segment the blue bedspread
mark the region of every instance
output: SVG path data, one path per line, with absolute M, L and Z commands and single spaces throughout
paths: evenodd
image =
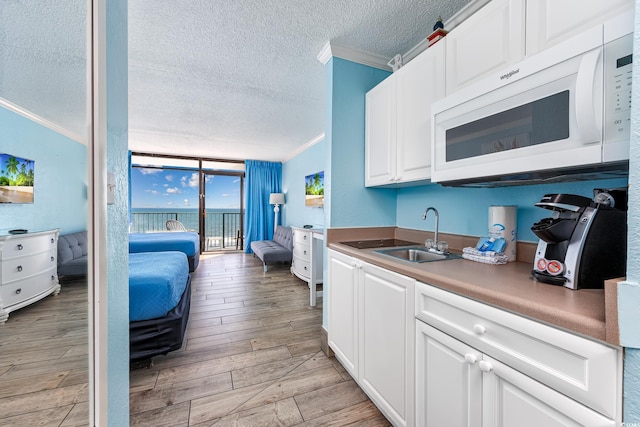
M 129 254 L 129 313 L 130 321 L 146 320 L 164 317 L 179 301 L 185 289 L 189 273 L 189 268 L 187 257 L 183 252 L 173 251 L 165 252 L 145 252 Z
M 129 234 L 129 253 L 164 251 L 178 251 L 183 252 L 188 256 L 193 256 L 199 252 L 199 247 L 200 243 L 198 234 L 194 232 L 157 232 L 153 233 L 137 233 Z

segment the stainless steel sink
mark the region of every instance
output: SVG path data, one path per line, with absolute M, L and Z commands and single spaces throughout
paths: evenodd
M 426 247 L 418 246 L 414 247 L 393 248 L 380 250 L 373 251 L 388 256 L 407 261 L 420 263 L 423 262 L 428 262 L 455 259 L 460 259 L 462 256 L 450 253 L 438 253 L 429 251 Z
M 415 242 L 406 241 L 392 238 L 386 239 L 379 239 L 367 240 L 353 241 L 341 242 L 342 244 L 353 247 L 357 249 L 365 249 L 389 247 L 397 247 L 404 246 L 417 245 L 417 243 Z

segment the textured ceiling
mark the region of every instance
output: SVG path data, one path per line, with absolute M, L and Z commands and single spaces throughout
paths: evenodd
M 86 100 L 86 1 L 80 0 L 0 0 L 0 97 L 21 108 L 54 123 L 79 138 L 86 140 L 87 125 Z
M 137 151 L 238 159 L 283 160 L 324 132 L 324 67 L 316 58 L 327 42 L 389 58 L 407 52 L 429 34 L 439 14 L 445 21 L 470 1 L 468 0 L 129 0 L 129 125 L 130 149 Z M 80 0 L 0 0 L 0 97 L 55 123 L 73 133 L 82 135 L 85 128 L 85 2 Z

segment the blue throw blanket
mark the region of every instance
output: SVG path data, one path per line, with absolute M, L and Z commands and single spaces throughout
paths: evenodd
M 200 251 L 200 243 L 198 234 L 194 232 L 159 232 L 155 233 L 135 233 L 129 234 L 129 253 L 164 251 L 179 251 L 183 252 L 188 256 L 193 256 Z
M 130 321 L 146 320 L 164 317 L 179 301 L 185 289 L 189 273 L 189 266 L 187 257 L 183 252 L 173 251 L 165 252 L 146 252 L 129 254 L 129 313 Z

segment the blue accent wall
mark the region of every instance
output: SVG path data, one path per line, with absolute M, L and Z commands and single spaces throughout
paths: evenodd
M 326 158 L 325 179 L 325 224 L 326 228 L 389 225 L 395 225 L 396 221 L 395 209 L 396 201 L 396 190 L 376 189 L 368 189 L 364 187 L 365 125 L 365 94 L 391 73 L 338 58 L 331 58 L 325 66 L 325 154 Z M 323 326 L 327 328 L 328 304 L 324 303 L 323 308 Z M 328 301 L 329 284 L 323 287 L 323 301 Z M 327 258 L 325 249 L 323 272 L 327 278 Z
M 432 184 L 424 186 L 398 189 L 397 202 L 397 226 L 407 228 L 433 231 L 434 225 L 432 217 L 425 222 L 420 219 L 426 207 L 433 206 L 439 211 L 439 231 L 447 233 L 476 236 L 486 236 L 488 231 L 488 208 L 492 205 L 516 205 L 518 210 L 517 223 L 517 241 L 537 242 L 538 238 L 529 230 L 533 224 L 543 218 L 551 216 L 551 211 L 533 206 L 544 194 L 563 193 L 576 194 L 591 198 L 594 188 L 614 188 L 627 186 L 627 179 L 611 179 L 605 180 L 496 188 L 460 188 L 444 187 L 439 184 Z
M 314 207 L 309 207 L 305 205 L 305 177 L 312 174 L 325 170 L 325 141 L 323 140 L 315 144 L 293 158 L 283 164 L 282 189 L 285 194 L 285 199 L 286 203 L 281 208 L 281 224 L 289 226 L 301 226 L 307 224 L 312 225 L 316 228 L 324 228 L 324 208 Z
M 625 346 L 624 373 L 624 393 L 623 404 L 624 412 L 623 419 L 626 425 L 633 423 L 640 425 L 640 325 L 639 321 L 640 303 L 640 217 L 638 213 L 640 209 L 640 65 L 637 60 L 633 62 L 633 85 L 631 115 L 630 177 L 629 207 L 628 228 L 627 281 L 618 285 L 618 309 L 621 344 Z M 636 1 L 634 44 L 633 58 L 640 58 L 640 2 Z
M 127 0 L 109 0 L 106 4 L 106 88 L 107 170 L 115 175 L 115 203 L 107 206 L 107 266 L 108 282 L 107 301 L 108 323 L 108 336 L 97 339 L 107 339 L 108 381 L 108 426 L 129 426 L 129 292 L 128 269 L 128 173 L 128 63 Z
M 34 166 L 34 204 L 0 204 L 0 228 L 5 229 L 22 228 L 30 230 L 43 230 L 60 228 L 62 234 L 85 230 L 87 226 L 87 147 L 21 115 L 0 107 L 0 152 L 10 154 L 35 161 Z
M 330 194 L 330 203 L 325 203 L 325 223 L 331 227 L 346 227 L 392 225 L 396 224 L 395 204 L 396 198 L 395 190 L 379 189 L 369 189 L 364 187 L 365 123 L 365 94 L 391 73 L 338 58 L 332 58 L 325 66 L 327 77 L 325 138 L 327 146 L 327 171 L 325 171 L 325 195 Z

